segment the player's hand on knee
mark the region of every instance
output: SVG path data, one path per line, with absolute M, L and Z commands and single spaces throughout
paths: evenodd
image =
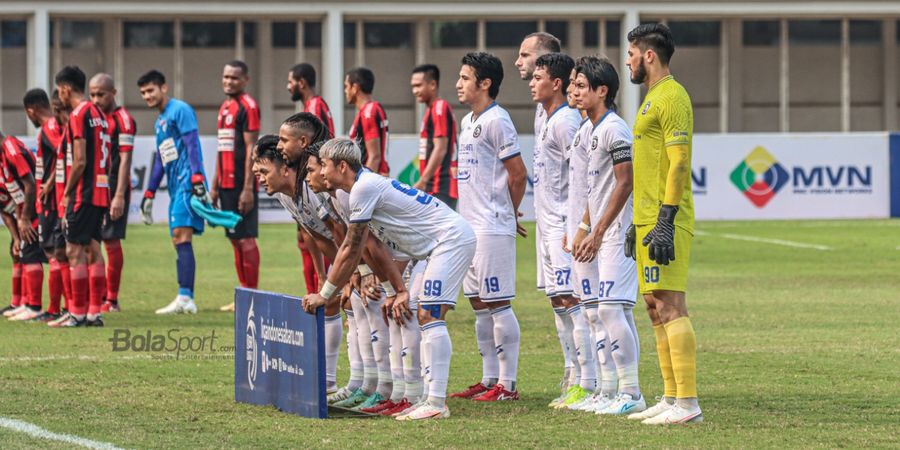
M 675 259 L 674 238 L 674 223 L 675 217 L 678 211 L 678 207 L 671 205 L 661 205 L 657 223 L 648 235 L 643 241 L 643 245 L 648 246 L 648 251 L 650 259 L 661 265 L 668 265 L 669 262 Z
M 632 259 L 636 259 L 635 247 L 636 235 L 636 228 L 632 223 L 627 230 L 625 238 L 624 251 L 625 256 Z
M 406 322 L 412 320 L 413 314 L 409 307 L 409 292 L 404 291 L 402 292 L 398 292 L 392 303 L 392 316 L 398 325 L 402 325 Z

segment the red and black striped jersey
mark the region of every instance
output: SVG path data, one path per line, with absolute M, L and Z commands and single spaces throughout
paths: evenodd
M 54 170 L 57 153 L 65 131 L 58 123 L 55 117 L 45 121 L 38 131 L 37 140 L 37 152 L 35 176 L 37 191 L 39 194 L 49 183 L 53 183 Z M 51 198 L 45 203 L 37 202 L 37 212 L 56 210 L 56 204 Z
M 108 119 L 110 142 L 110 164 L 108 170 L 109 185 L 110 197 L 115 196 L 118 186 L 118 178 L 121 160 L 121 153 L 133 152 L 134 138 L 136 134 L 136 123 L 134 119 L 130 114 L 123 106 L 119 106 L 108 115 Z M 125 194 L 126 202 L 129 197 L 130 191 L 130 179 L 126 186 L 128 190 Z
M 453 113 L 449 103 L 442 99 L 436 99 L 426 110 L 422 121 L 419 151 L 420 174 L 424 172 L 427 163 L 431 157 L 435 147 L 435 139 L 443 137 L 448 139 L 447 150 L 433 175 L 426 180 L 426 191 L 431 194 L 442 194 L 454 199 L 458 198 L 457 181 L 451 170 L 455 166 L 457 150 L 457 127 Z
M 54 180 L 56 184 L 55 189 L 55 194 L 56 208 L 58 211 L 58 217 L 63 218 L 66 212 L 61 208 L 62 200 L 64 196 L 66 179 L 68 173 L 71 168 L 71 142 L 69 138 L 68 125 L 63 130 L 63 134 L 62 139 L 58 148 L 55 160 L 55 167 Z
M 74 157 L 75 142 L 80 139 L 85 140 L 85 168 L 83 174 L 77 181 L 73 206 L 76 211 L 84 204 L 89 204 L 106 209 L 109 205 L 109 186 L 107 170 L 109 165 L 110 144 L 109 127 L 106 117 L 95 105 L 85 99 L 71 112 L 67 132 L 68 147 L 66 167 L 70 168 Z M 72 173 L 67 169 L 66 178 Z
M 354 140 L 360 148 L 361 152 L 361 160 L 364 166 L 368 158 L 367 150 L 365 144 L 366 141 L 378 138 L 380 141 L 381 160 L 378 169 L 378 173 L 385 176 L 389 176 L 389 168 L 387 160 L 387 150 L 389 134 L 388 120 L 385 112 L 379 102 L 371 101 L 364 105 L 362 109 L 358 111 L 351 127 L 349 134 L 350 139 Z
M 30 175 L 33 179 L 36 166 L 36 161 L 34 156 L 30 150 L 19 140 L 12 136 L 6 136 L 2 142 L 2 156 L 0 156 L 0 165 L 6 189 L 9 195 L 16 205 L 18 214 L 22 214 L 25 204 L 25 179 Z M 32 219 L 37 221 L 37 214 Z
M 243 188 L 245 165 L 248 148 L 252 148 L 253 142 L 245 142 L 243 133 L 259 131 L 260 121 L 260 114 L 257 103 L 250 95 L 243 93 L 236 97 L 228 97 L 221 105 L 218 116 L 218 152 L 217 179 L 218 187 L 222 189 Z
M 314 96 L 304 103 L 304 111 L 312 113 L 317 117 L 325 124 L 329 131 L 329 137 L 334 137 L 335 133 L 332 114 L 324 99 L 320 96 Z

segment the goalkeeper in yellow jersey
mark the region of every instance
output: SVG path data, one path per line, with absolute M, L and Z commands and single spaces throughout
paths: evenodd
M 702 421 L 702 413 L 697 402 L 696 379 L 696 339 L 688 314 L 685 295 L 691 243 L 694 230 L 694 213 L 691 186 L 691 150 L 693 117 L 691 101 L 685 89 L 670 75 L 669 62 L 675 50 L 673 37 L 668 27 L 662 24 L 642 24 L 628 33 L 628 64 L 633 84 L 646 84 L 648 91 L 635 118 L 633 151 L 634 221 L 626 235 L 625 254 L 636 259 L 640 291 L 644 298 L 655 333 L 660 367 L 664 383 L 664 396 L 658 404 L 642 412 L 630 415 L 629 419 L 641 420 L 646 424 L 670 424 Z

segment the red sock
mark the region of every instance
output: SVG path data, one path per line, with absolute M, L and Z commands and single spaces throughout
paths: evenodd
M 104 241 L 104 246 L 106 250 L 108 262 L 106 268 L 107 287 L 106 300 L 118 300 L 118 296 L 122 271 L 124 263 L 124 257 L 120 240 Z
M 63 292 L 63 283 L 60 264 L 54 257 L 49 262 L 48 286 L 49 302 L 47 312 L 51 314 L 60 314 L 60 303 Z
M 71 311 L 71 307 L 73 303 L 72 281 L 70 267 L 68 261 L 63 262 L 59 262 L 64 297 L 63 308 L 68 311 Z
M 93 315 L 100 314 L 103 301 L 106 294 L 106 272 L 104 263 L 102 260 L 91 265 L 89 269 L 89 305 L 88 314 Z
M 259 274 L 260 254 L 255 238 L 240 239 L 239 243 L 242 255 L 243 273 L 243 277 L 247 288 L 256 289 L 258 286 Z
M 42 290 L 44 274 L 43 270 L 43 266 L 40 262 L 35 264 L 25 264 L 25 278 L 28 289 L 28 299 L 27 304 L 32 307 L 37 307 L 38 309 L 42 309 Z
M 70 311 L 73 315 L 83 317 L 88 311 L 89 293 L 88 264 L 77 264 L 70 267 L 71 276 L 72 297 L 69 303 Z
M 301 247 L 301 251 L 303 262 L 303 270 L 306 287 L 306 292 L 318 292 L 317 285 L 317 276 L 312 257 L 309 251 Z
M 241 249 L 240 240 L 234 239 L 230 240 L 231 244 L 232 244 L 234 257 L 234 263 L 240 286 L 243 287 L 248 287 L 245 277 L 244 270 L 243 253 Z
M 20 263 L 14 263 L 12 271 L 12 291 L 11 306 L 17 307 L 21 305 L 22 301 L 23 277 L 23 265 Z

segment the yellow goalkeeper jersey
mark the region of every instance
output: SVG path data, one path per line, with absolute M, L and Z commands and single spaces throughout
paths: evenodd
M 672 145 L 687 145 L 689 158 L 691 153 L 693 126 L 693 116 L 691 100 L 685 89 L 670 75 L 656 82 L 649 90 L 637 114 L 634 125 L 633 159 L 634 225 L 648 225 L 656 223 L 659 210 L 665 196 L 669 164 L 666 148 Z M 684 192 L 678 205 L 679 210 L 676 216 L 675 224 L 694 234 L 694 213 L 691 178 L 689 173 L 684 182 Z

